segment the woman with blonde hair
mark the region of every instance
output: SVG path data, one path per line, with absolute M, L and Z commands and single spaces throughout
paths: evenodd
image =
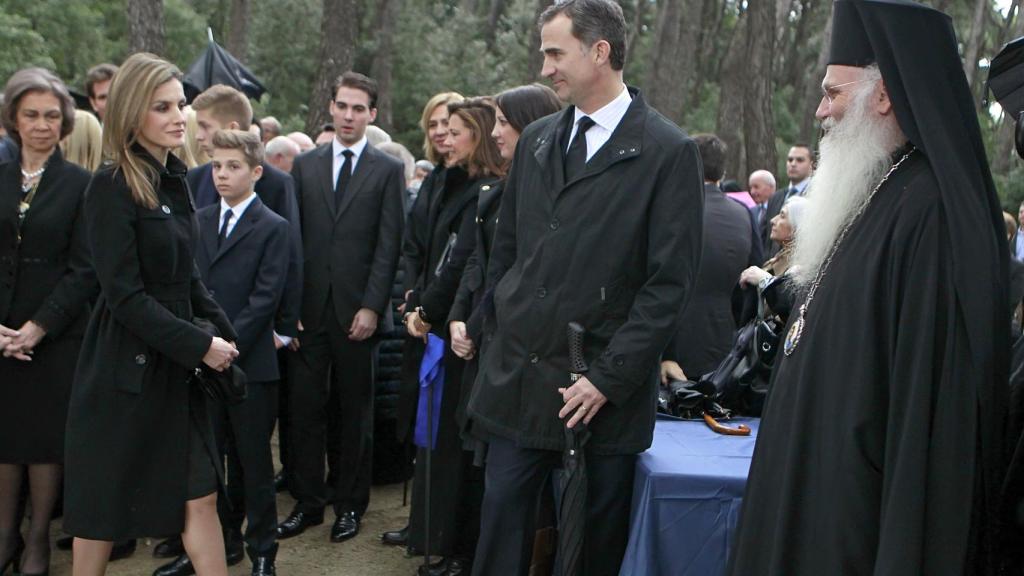
M 74 576 L 104 575 L 112 542 L 127 538 L 178 533 L 199 576 L 227 576 L 223 536 L 215 507 L 219 472 L 202 392 L 188 381 L 189 374 L 202 364 L 220 372 L 228 368 L 238 353 L 231 341 L 237 338 L 228 320 L 200 282 L 193 259 L 198 229 L 185 177 L 186 166 L 169 151 L 185 144 L 184 94 L 177 67 L 149 53 L 131 55 L 120 69 L 111 86 L 104 128 L 105 149 L 113 162 L 94 174 L 85 200 L 86 236 L 101 290 L 84 337 L 69 407 L 65 446 L 65 531 L 74 536 Z M 192 321 L 196 318 L 208 320 L 220 335 L 212 335 Z
M 61 150 L 66 160 L 93 173 L 99 167 L 102 161 L 102 128 L 97 118 L 91 113 L 80 110 L 74 110 L 74 128 L 71 134 L 64 138 L 60 144 Z

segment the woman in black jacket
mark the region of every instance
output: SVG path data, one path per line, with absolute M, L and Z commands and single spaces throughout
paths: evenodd
M 96 287 L 89 263 L 81 207 L 90 173 L 64 160 L 57 143 L 74 128 L 74 103 L 66 87 L 52 72 L 32 67 L 13 74 L 3 90 L 9 101 L 2 114 L 2 124 L 20 148 L 18 159 L 0 166 L 0 352 L 0 373 L 4 384 L 0 386 L 0 502 L 0 574 L 10 565 L 24 574 L 47 574 L 49 562 L 49 521 L 60 490 L 66 415 L 75 365 L 87 317 L 88 303 Z M 15 565 L 16 552 L 20 547 L 18 501 L 26 471 L 32 512 L 20 566 Z
M 204 363 L 215 370 L 226 370 L 237 355 L 231 325 L 199 280 L 193 257 L 197 239 L 197 223 L 185 177 L 186 167 L 169 151 L 183 144 L 185 135 L 184 96 L 178 68 L 150 54 L 132 55 L 119 70 L 111 87 L 104 131 L 105 149 L 114 162 L 95 173 L 85 197 L 86 236 L 101 291 L 85 333 L 70 403 L 66 436 L 65 531 L 74 536 L 74 576 L 103 575 L 113 540 L 139 536 L 181 533 L 187 551 L 199 576 L 227 576 L 222 535 L 216 509 L 217 474 L 210 430 L 201 390 L 188 382 L 189 372 Z M 223 337 L 213 336 L 193 324 L 194 317 L 209 320 Z
M 452 351 L 467 362 L 464 372 L 461 396 L 457 417 L 461 428 L 468 433 L 466 410 L 470 393 L 477 373 L 477 359 L 486 339 L 485 328 L 488 304 L 483 291 L 490 248 L 496 226 L 504 183 L 503 179 L 486 190 L 481 190 L 478 201 L 475 231 L 476 242 L 474 250 L 468 261 L 448 318 Z M 557 112 L 561 109 L 561 103 L 554 91 L 545 85 L 535 83 L 506 90 L 496 96 L 496 123 L 491 134 L 504 160 L 511 163 L 521 131 L 535 120 Z M 482 465 L 479 442 L 466 443 L 478 452 L 477 462 Z
M 429 331 L 447 341 L 447 320 L 465 265 L 475 246 L 475 222 L 477 199 L 480 193 L 490 189 L 504 173 L 504 162 L 490 135 L 495 122 L 494 108 L 488 100 L 477 98 L 448 105 L 449 117 L 447 171 L 443 188 L 432 195 L 428 203 L 426 243 L 420 246 L 421 268 L 416 271 L 418 288 L 407 294 L 405 316 L 408 333 L 415 338 L 425 338 Z M 449 571 L 463 569 L 475 548 L 479 500 L 482 493 L 482 479 L 462 449 L 455 415 L 459 402 L 462 370 L 465 363 L 446 348 L 444 359 L 445 378 L 440 410 L 436 417 L 437 443 L 432 455 L 431 495 L 424 494 L 426 449 L 418 450 L 410 524 L 409 542 L 412 547 L 423 549 L 425 540 L 424 498 L 430 499 L 430 553 L 436 552 L 462 566 L 448 566 Z M 402 395 L 418 396 L 418 373 L 416 379 L 403 379 Z M 476 502 L 477 512 L 463 509 L 465 504 Z

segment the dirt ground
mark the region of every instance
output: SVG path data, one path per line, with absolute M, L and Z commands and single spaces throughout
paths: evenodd
M 374 487 L 369 508 L 362 521 L 360 533 L 351 540 L 337 544 L 329 542 L 329 533 L 333 515 L 328 511 L 323 525 L 311 528 L 298 537 L 281 541 L 277 562 L 278 575 L 287 576 L 412 576 L 423 558 L 407 558 L 403 549 L 381 545 L 379 537 L 383 531 L 399 528 L 405 524 L 409 507 L 402 507 L 402 484 Z M 153 558 L 152 550 L 159 540 L 139 539 L 137 552 L 130 558 L 111 563 L 107 572 L 108 576 L 147 576 L 168 560 Z M 71 554 L 54 549 L 50 575 L 55 576 L 71 576 Z M 278 497 L 279 519 L 283 520 L 293 507 L 295 501 L 285 492 Z M 251 570 L 248 558 L 240 564 L 228 568 L 231 576 L 247 576 Z M 55 538 L 60 521 L 54 521 Z
M 384 546 L 380 541 L 380 533 L 406 525 L 409 507 L 402 505 L 402 484 L 373 487 L 369 507 L 361 522 L 360 533 L 353 539 L 340 543 L 330 543 L 329 534 L 334 517 L 330 509 L 326 512 L 324 525 L 309 528 L 301 536 L 281 541 L 276 564 L 279 576 L 413 576 L 423 557 L 407 558 L 403 547 Z M 132 557 L 111 563 L 107 572 L 108 576 L 150 576 L 154 570 L 169 560 L 153 558 L 152 550 L 160 540 L 140 539 L 135 553 Z M 71 576 L 71 553 L 53 548 L 50 575 L 55 576 Z M 287 493 L 280 493 L 277 500 L 278 520 L 283 520 L 292 509 L 295 502 Z M 242 563 L 229 568 L 229 576 L 249 576 L 251 567 L 247 557 Z M 60 519 L 53 521 L 54 539 L 59 535 Z M 272 442 L 276 465 L 277 455 L 277 435 Z

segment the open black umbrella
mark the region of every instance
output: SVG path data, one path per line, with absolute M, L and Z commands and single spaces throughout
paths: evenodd
M 1010 117 L 1016 120 L 1024 109 L 1024 36 L 1006 44 L 990 62 L 987 85 L 995 98 Z
M 215 42 L 210 31 L 209 38 L 209 45 L 189 68 L 183 79 L 187 102 L 191 102 L 194 98 L 211 86 L 218 84 L 223 84 L 234 88 L 244 93 L 247 97 L 258 100 L 267 90 L 254 74 L 225 49 Z
M 584 448 L 590 437 L 586 424 L 581 421 L 573 428 L 564 427 L 566 445 L 563 454 L 563 468 L 559 483 L 560 499 L 558 530 L 558 555 L 561 576 L 576 576 L 580 571 L 581 565 L 580 561 L 584 537 L 583 531 L 586 517 L 587 477 Z M 570 322 L 567 329 L 571 369 L 570 380 L 574 384 L 588 369 L 583 353 L 584 328 L 576 322 Z

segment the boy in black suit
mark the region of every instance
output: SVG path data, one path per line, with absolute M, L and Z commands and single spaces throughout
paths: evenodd
M 239 542 L 243 509 L 248 522 L 245 539 L 253 565 L 252 576 L 275 575 L 276 529 L 277 519 L 270 440 L 277 411 L 279 369 L 275 349 L 274 325 L 276 312 L 285 289 L 289 258 L 289 223 L 266 207 L 253 190 L 262 175 L 263 147 L 257 135 L 237 130 L 221 130 L 213 138 L 213 179 L 221 201 L 197 212 L 201 241 L 195 259 L 205 285 L 231 321 L 238 335 L 239 365 L 246 373 L 248 381 L 248 398 L 237 406 L 213 405 L 211 410 L 218 447 L 225 460 L 225 498 L 219 499 L 218 508 L 228 548 Z M 156 571 L 155 576 L 176 576 L 195 573 L 186 555 Z M 234 558 L 241 559 L 236 547 Z

